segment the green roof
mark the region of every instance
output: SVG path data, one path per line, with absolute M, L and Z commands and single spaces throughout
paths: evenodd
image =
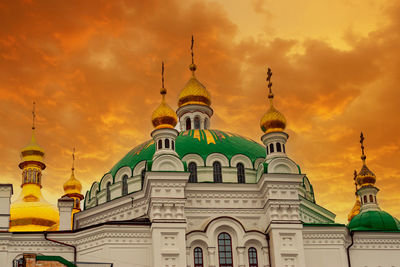
M 351 231 L 386 231 L 391 232 L 396 231 L 400 231 L 400 225 L 399 221 L 388 213 L 384 211 L 366 211 L 359 214 L 353 217 L 348 226 Z
M 36 258 L 37 261 L 49 261 L 58 262 L 63 264 L 67 267 L 77 267 L 76 265 L 67 260 L 60 256 L 51 256 L 37 255 Z
M 176 151 L 181 159 L 188 154 L 198 154 L 205 161 L 208 156 L 213 153 L 220 153 L 226 156 L 230 160 L 235 155 L 241 154 L 247 156 L 252 162 L 254 167 L 255 160 L 258 158 L 265 158 L 265 147 L 254 141 L 245 137 L 235 134 L 218 130 L 190 130 L 188 131 L 180 132 L 176 140 Z M 140 145 L 135 147 L 108 172 L 114 177 L 118 170 L 123 167 L 128 166 L 132 169 L 140 162 L 144 160 L 148 161 L 152 160 L 153 155 L 155 152 L 155 145 L 153 140 L 150 140 Z

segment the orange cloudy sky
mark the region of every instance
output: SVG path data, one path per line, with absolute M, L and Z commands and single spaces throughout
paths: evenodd
M 335 213 L 339 222 L 345 222 L 354 201 L 353 170 L 361 167 L 359 140 L 360 130 L 364 131 L 368 166 L 377 174 L 380 206 L 400 219 L 400 127 L 399 123 L 400 103 L 400 6 L 397 1 L 349 0 L 325 1 L 314 0 L 302 1 L 285 0 L 223 1 L 26 1 L 0 1 L 0 146 L 1 152 L 0 183 L 14 183 L 15 198 L 20 191 L 19 151 L 30 139 L 32 101 L 37 103 L 37 141 L 45 149 L 47 166 L 43 180 L 45 198 L 54 203 L 63 194 L 62 185 L 70 174 L 72 147 L 77 147 L 76 173 L 85 191 L 133 147 L 150 138 L 152 112 L 159 102 L 161 60 L 166 61 L 166 86 L 169 91 L 167 99 L 173 108 L 177 107 L 178 93 L 190 76 L 190 35 L 195 34 L 195 59 L 198 66 L 197 76 L 212 94 L 213 108 L 212 128 L 235 132 L 260 141 L 259 120 L 267 108 L 265 76 L 267 65 L 272 68 L 276 107 L 286 115 L 290 137 L 287 147 L 288 155 L 298 163 L 314 185 L 317 202 Z

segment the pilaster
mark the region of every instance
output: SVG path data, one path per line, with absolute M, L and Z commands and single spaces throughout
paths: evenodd
M 152 223 L 151 227 L 153 251 L 153 262 L 154 266 L 164 267 L 177 266 L 187 266 L 186 231 L 186 219 L 184 209 L 186 200 L 185 195 L 185 188 L 189 174 L 182 172 L 163 172 L 147 172 L 146 189 L 150 194 L 149 203 L 149 209 L 148 213 Z
M 74 206 L 74 199 L 71 198 L 67 196 L 63 196 L 62 198 L 58 199 L 59 219 L 59 229 L 60 231 L 67 230 L 72 230 L 72 219 L 71 221 L 72 210 Z
M 12 184 L 0 184 L 0 230 L 7 231 L 9 230 L 10 214 L 10 209 L 11 197 L 13 194 L 13 188 Z

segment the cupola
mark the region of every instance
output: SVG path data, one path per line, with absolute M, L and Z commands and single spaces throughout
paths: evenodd
M 211 98 L 210 94 L 206 88 L 196 77 L 195 72 L 197 70 L 197 66 L 194 62 L 194 51 L 193 53 L 194 39 L 192 35 L 191 50 L 192 61 L 189 67 L 190 72 L 191 71 L 192 75 L 188 82 L 184 86 L 179 95 L 178 102 L 178 107 L 177 114 L 179 118 L 180 126 L 181 130 L 185 131 L 193 129 L 208 129 L 210 126 L 210 119 L 213 113 L 211 106 Z

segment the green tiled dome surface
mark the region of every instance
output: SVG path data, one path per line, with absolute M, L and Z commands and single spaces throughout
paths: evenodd
M 204 162 L 209 154 L 216 153 L 220 153 L 226 156 L 230 160 L 234 155 L 241 154 L 246 156 L 254 163 L 257 158 L 265 158 L 265 148 L 260 144 L 250 139 L 234 134 L 217 130 L 188 130 L 190 131 L 180 132 L 180 133 L 176 140 L 176 151 L 181 158 L 188 154 L 198 154 L 203 158 Z M 153 140 L 150 140 L 134 148 L 113 167 L 112 168 L 109 173 L 114 177 L 118 170 L 123 167 L 128 166 L 133 169 L 139 162 L 144 160 L 151 161 L 154 153 L 155 153 L 155 146 Z
M 386 212 L 384 211 L 366 211 L 355 216 L 349 223 L 348 228 L 353 231 L 400 231 L 400 224 L 398 220 Z

